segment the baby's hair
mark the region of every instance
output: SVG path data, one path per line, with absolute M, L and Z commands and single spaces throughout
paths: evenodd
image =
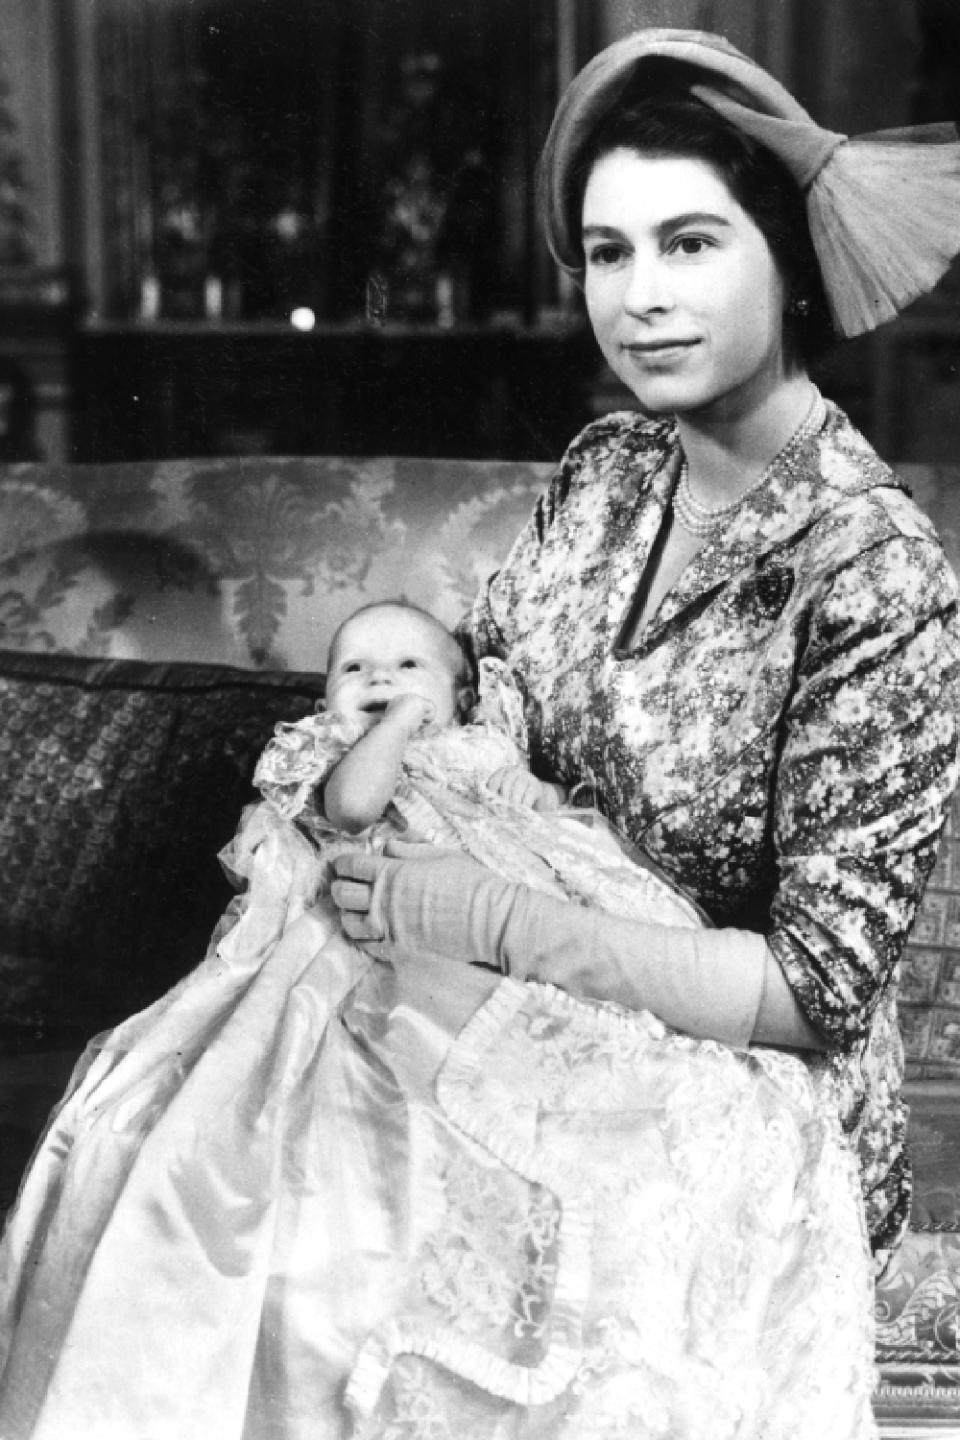
M 420 616 L 455 649 L 459 658 L 454 678 L 458 686 L 473 686 L 475 682 L 474 668 L 469 655 L 459 638 L 429 611 L 421 606 L 402 598 L 389 598 L 382 600 L 369 602 L 354 611 L 339 624 L 331 640 L 327 658 L 328 672 L 343 630 L 355 619 L 365 613 L 382 609 L 391 609 L 405 611 Z

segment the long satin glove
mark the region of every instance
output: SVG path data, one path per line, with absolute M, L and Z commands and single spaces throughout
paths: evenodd
M 750 1043 L 761 1004 L 769 955 L 763 936 L 740 930 L 689 930 L 636 922 L 560 901 L 503 880 L 461 855 L 434 851 L 424 858 L 399 860 L 355 853 L 338 857 L 332 895 L 341 910 L 344 932 L 371 952 L 391 959 L 427 952 L 494 968 L 518 978 L 551 983 L 578 997 L 612 1001 L 630 1009 L 648 1009 L 673 1028 L 697 1038 L 712 1038 L 737 1047 Z

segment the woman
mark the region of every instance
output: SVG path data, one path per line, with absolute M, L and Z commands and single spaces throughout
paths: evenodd
M 832 1103 L 857 1158 L 872 1249 L 881 1261 L 903 1234 L 910 1197 L 896 1004 L 897 964 L 934 856 L 956 769 L 957 590 L 935 535 L 896 479 L 841 412 L 818 395 L 806 367 L 834 328 L 841 336 L 871 329 L 935 282 L 957 248 L 958 148 L 938 134 L 851 142 L 820 129 L 772 78 L 716 36 L 661 30 L 633 34 L 591 61 L 563 97 L 542 158 L 541 199 L 548 239 L 557 261 L 582 279 L 590 320 L 606 359 L 647 413 L 608 415 L 578 436 L 506 563 L 478 599 L 465 628 L 478 654 L 503 657 L 524 689 L 539 773 L 591 793 L 608 815 L 705 909 L 718 927 L 678 955 L 673 932 L 557 908 L 458 859 L 407 852 L 343 860 L 334 890 L 346 933 L 388 957 L 427 948 L 628 1008 L 647 1007 L 678 1030 L 727 1042 L 796 1048 L 833 1075 Z M 808 1415 L 729 1434 L 816 1434 L 812 1400 Z M 629 1433 L 694 1434 L 675 1417 Z M 865 1403 L 842 1436 L 872 1433 Z

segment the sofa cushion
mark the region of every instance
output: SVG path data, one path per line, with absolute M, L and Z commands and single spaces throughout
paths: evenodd
M 909 1143 L 914 1167 L 915 1189 L 910 1230 L 878 1284 L 876 1294 L 877 1352 L 881 1375 L 875 1405 L 880 1420 L 920 1429 L 922 1422 L 950 1429 L 952 1435 L 960 1417 L 960 1155 L 960 1094 L 955 1082 L 927 1081 L 909 1083 L 906 1094 L 910 1107 Z
M 211 930 L 232 892 L 216 857 L 233 832 L 242 806 L 253 797 L 249 781 L 256 758 L 278 720 L 297 718 L 310 710 L 324 691 L 320 676 L 293 673 L 267 674 L 219 666 L 114 661 L 0 651 L 0 955 L 0 1043 L 6 1048 L 54 1048 L 83 1039 L 151 1001 L 203 956 Z
M 952 799 L 937 859 L 904 954 L 900 992 L 900 1016 L 908 1074 L 913 1078 L 960 1079 L 960 791 Z

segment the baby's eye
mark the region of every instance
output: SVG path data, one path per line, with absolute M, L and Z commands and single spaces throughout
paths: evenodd
M 400 667 L 402 669 L 416 669 L 419 663 L 414 659 L 406 659 L 401 662 Z
M 358 673 L 361 669 L 359 662 L 347 662 L 342 667 L 342 673 L 347 674 Z

